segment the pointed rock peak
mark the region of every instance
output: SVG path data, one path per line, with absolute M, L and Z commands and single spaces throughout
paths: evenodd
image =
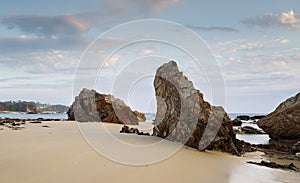
M 218 150 L 228 152 L 239 155 L 244 152 L 253 150 L 249 144 L 245 144 L 236 139 L 233 131 L 232 124 L 227 114 L 222 107 L 216 107 L 212 106 L 203 99 L 203 94 L 194 88 L 193 83 L 185 76 L 179 70 L 176 62 L 171 61 L 158 68 L 155 77 L 154 84 L 157 103 L 157 112 L 154 124 L 153 135 L 175 141 L 200 150 L 208 149 L 211 150 Z

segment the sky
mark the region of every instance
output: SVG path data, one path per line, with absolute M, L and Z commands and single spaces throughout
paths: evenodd
M 244 112 L 267 113 L 273 111 L 279 103 L 300 91 L 300 5 L 296 0 L 254 0 L 250 1 L 236 0 L 221 1 L 213 0 L 151 0 L 66 0 L 62 1 L 54 0 L 50 1 L 16 0 L 6 1 L 0 0 L 0 85 L 0 101 L 19 100 L 39 101 L 45 103 L 70 105 L 79 91 L 87 83 L 94 83 L 93 88 L 102 93 L 111 93 L 122 99 L 133 108 L 145 112 L 155 112 L 155 98 L 152 84 L 157 66 L 172 59 L 178 61 L 180 68 L 204 95 L 205 99 L 216 105 L 222 105 L 227 112 Z M 169 45 L 165 42 L 156 42 L 146 41 L 132 44 L 118 50 L 106 61 L 108 55 L 104 50 L 111 50 L 117 45 L 121 45 L 137 38 L 138 33 L 143 33 L 144 38 L 150 38 L 155 32 L 170 42 L 183 40 L 186 35 L 177 36 L 164 27 L 168 22 L 180 25 L 194 33 L 202 40 L 202 44 L 197 45 L 197 41 L 189 40 L 189 47 L 201 56 L 203 50 L 209 50 L 211 57 L 203 56 L 202 60 L 216 62 L 224 84 L 224 95 L 225 103 L 219 103 L 214 100 L 215 96 L 212 85 L 208 80 L 215 75 L 213 71 L 202 69 L 196 70 L 190 58 L 181 51 Z M 166 24 L 159 26 L 149 24 L 140 29 L 135 24 L 125 31 L 119 27 L 127 22 L 139 21 L 144 19 L 161 20 Z M 124 78 L 135 82 L 125 84 Z M 112 31 L 112 27 L 119 30 L 118 34 Z M 79 78 L 81 84 L 74 86 Z M 114 91 L 124 91 L 122 94 Z M 85 71 L 80 74 L 80 69 Z M 103 39 L 98 37 L 104 35 Z

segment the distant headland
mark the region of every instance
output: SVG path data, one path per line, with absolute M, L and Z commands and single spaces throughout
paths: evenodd
M 4 113 L 8 113 L 15 112 L 32 114 L 45 113 L 45 114 L 50 113 L 66 113 L 69 108 L 69 106 L 59 105 L 41 104 L 43 103 L 28 101 L 6 101 L 4 102 L 0 102 L 0 112 Z

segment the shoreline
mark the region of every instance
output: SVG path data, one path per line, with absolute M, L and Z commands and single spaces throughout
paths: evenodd
M 81 133 L 77 122 L 71 121 L 42 121 L 42 124 L 26 123 L 25 129 L 19 130 L 4 129 L 0 131 L 0 144 L 2 148 L 0 150 L 0 182 L 52 182 L 56 181 L 79 182 L 99 182 L 99 180 L 106 182 L 154 182 L 165 182 L 170 181 L 174 183 L 181 182 L 260 182 L 281 182 L 286 181 L 295 182 L 300 181 L 300 177 L 299 173 L 284 170 L 267 168 L 248 164 L 247 161 L 261 160 L 262 156 L 258 153 L 247 153 L 242 157 L 238 157 L 225 153 L 210 151 L 200 152 L 194 149 L 186 147 L 181 148 L 174 154 L 165 160 L 152 164 L 148 164 L 141 166 L 130 166 L 114 162 L 106 158 L 97 152 L 86 142 Z M 154 137 L 145 137 L 129 134 L 120 134 L 119 131 L 123 125 L 104 123 L 102 125 L 110 132 L 121 140 L 130 143 L 138 145 L 151 143 L 158 139 Z M 158 148 L 159 152 L 165 152 L 175 144 L 171 142 L 167 144 L 159 144 Z M 147 152 L 150 154 L 126 154 L 133 157 L 141 157 L 146 158 L 153 152 Z M 151 129 L 148 123 L 141 123 L 140 128 L 142 130 Z M 94 128 L 97 123 L 84 123 L 85 126 Z M 107 138 L 100 130 L 99 132 L 101 138 Z M 116 151 L 117 154 L 123 154 L 127 151 L 122 152 Z M 135 125 L 132 127 L 139 127 Z

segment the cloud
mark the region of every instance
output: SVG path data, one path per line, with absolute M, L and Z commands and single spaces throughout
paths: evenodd
M 220 58 L 226 56 L 230 57 L 242 52 L 251 52 L 255 51 L 260 50 L 264 47 L 263 43 L 259 42 L 251 42 L 247 40 L 243 39 L 237 39 L 235 40 L 234 40 L 219 42 L 215 45 L 211 45 L 213 46 L 211 47 L 216 56 Z
M 144 56 L 146 56 L 154 53 L 155 52 L 160 50 L 160 46 L 158 45 L 155 45 L 151 46 L 147 46 L 143 49 L 139 48 L 135 48 L 137 49 L 134 51 L 139 52 L 139 55 Z
M 41 74 L 58 73 L 62 73 L 66 74 L 69 73 L 73 73 L 77 65 L 80 56 L 75 56 L 74 52 L 72 54 L 67 51 L 50 50 L 46 52 L 43 51 L 39 52 L 26 53 L 22 53 L 16 54 L 5 59 L 0 59 L 0 65 L 4 68 L 14 68 L 21 71 L 32 74 Z
M 300 60 L 299 48 L 286 48 L 286 45 L 281 45 L 287 43 L 290 41 L 281 37 L 280 39 L 270 40 L 268 39 L 264 40 L 252 41 L 245 39 L 230 40 L 217 43 L 211 46 L 213 52 L 216 56 L 216 58 L 222 69 L 224 76 L 226 85 L 228 92 L 234 93 L 237 95 L 257 95 L 264 95 L 276 91 L 285 90 L 289 91 L 299 89 L 299 84 L 298 84 L 300 77 L 298 73 L 300 72 L 300 65 L 299 58 Z M 281 43 L 279 44 L 273 44 L 275 43 Z
M 12 76 L 14 77 L 10 77 L 0 78 L 0 82 L 3 84 L 5 82 L 20 81 L 29 80 L 33 80 L 35 79 L 31 77 L 19 76 Z
M 204 31 L 215 31 L 230 32 L 238 32 L 240 31 L 236 29 L 231 27 L 215 26 L 206 26 L 208 27 L 204 26 L 189 25 L 186 27 L 193 29 L 193 30 Z
M 57 16 L 39 15 L 12 15 L 5 17 L 0 22 L 9 29 L 19 29 L 25 33 L 45 36 L 62 35 L 60 34 L 71 35 L 82 33 L 88 31 L 90 28 L 90 24 L 82 18 L 78 15 L 61 15 Z
M 179 0 L 154 0 L 150 1 L 146 0 L 105 0 L 96 3 L 94 7 L 101 7 L 101 12 L 97 8 L 92 11 L 76 13 L 74 14 L 49 15 L 43 14 L 15 14 L 0 18 L 0 24 L 11 30 L 15 29 L 20 31 L 26 35 L 32 35 L 48 37 L 60 37 L 81 35 L 95 29 L 103 31 L 104 30 L 110 28 L 115 25 L 140 17 L 141 18 L 148 14 L 158 13 L 181 1 Z
M 277 39 L 273 41 L 281 44 L 286 44 L 290 42 L 288 39 Z
M 241 21 L 242 23 L 249 26 L 250 27 L 259 27 L 263 28 L 274 27 L 278 26 L 287 27 L 296 30 L 300 30 L 300 18 L 297 14 L 296 16 L 293 10 L 289 10 L 291 11 L 280 13 L 282 14 L 274 14 L 270 13 L 259 16 L 255 18 L 251 18 L 245 19 Z
M 112 55 L 104 64 L 104 67 L 108 68 L 109 67 L 114 67 L 120 58 L 120 55 L 116 54 Z M 104 58 L 101 60 L 106 60 Z
M 171 6 L 180 2 L 180 0 L 150 0 L 152 1 L 146 0 L 131 0 L 132 2 L 138 6 L 138 8 L 140 8 L 144 10 L 146 10 L 147 13 L 156 13 L 160 12 L 164 10 L 170 6 Z
M 81 36 L 65 37 L 60 38 L 54 37 L 41 37 L 33 36 L 21 35 L 23 36 L 16 37 L 4 38 L 0 38 L 0 52 L 2 55 L 6 55 L 10 54 L 14 55 L 18 53 L 33 52 L 53 49 L 66 50 L 84 50 L 86 47 L 91 41 L 91 39 L 82 37 Z

